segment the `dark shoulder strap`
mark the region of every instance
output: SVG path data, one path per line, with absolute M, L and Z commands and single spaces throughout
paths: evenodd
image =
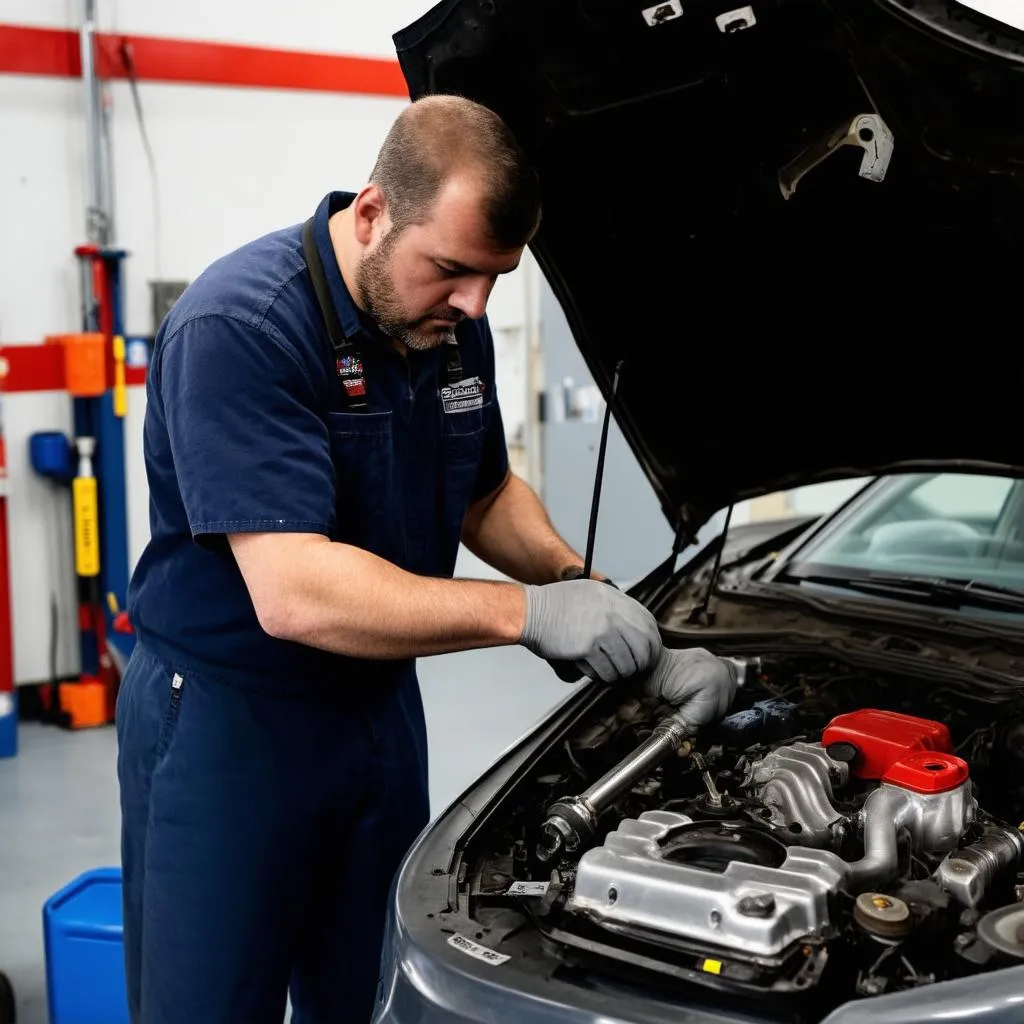
M 320 311 L 334 351 L 335 368 L 343 386 L 342 391 L 352 410 L 361 411 L 366 408 L 365 381 L 361 355 L 357 347 L 345 334 L 332 299 L 324 268 L 313 233 L 313 219 L 309 218 L 302 227 L 302 240 L 303 248 Z
M 445 344 L 446 363 L 448 386 L 454 386 L 463 380 L 463 369 L 460 349 L 457 341 L 453 341 Z
M 345 334 L 333 302 L 320 255 L 313 233 L 313 218 L 305 222 L 302 231 L 302 243 L 317 300 L 334 352 L 337 373 L 343 384 L 343 391 L 351 408 L 358 410 L 366 409 L 365 382 L 361 356 L 356 346 Z M 447 377 L 449 386 L 454 386 L 463 379 L 463 367 L 458 342 L 454 341 L 445 346 Z
M 309 269 L 316 297 L 333 347 L 336 353 L 350 343 L 343 330 L 331 297 L 329 287 L 313 233 L 313 219 L 311 218 L 304 225 L 302 231 L 302 240 L 304 253 Z

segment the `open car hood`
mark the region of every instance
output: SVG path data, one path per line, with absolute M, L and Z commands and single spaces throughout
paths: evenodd
M 1020 296 L 1024 204 L 1024 35 L 965 6 L 933 0 L 762 0 L 748 6 L 726 0 L 445 0 L 393 37 L 411 97 L 457 92 L 489 105 L 506 119 L 540 168 L 544 193 L 544 222 L 531 248 L 560 303 L 595 381 L 608 398 L 615 365 L 624 361 L 613 412 L 674 526 L 688 538 L 721 506 L 759 494 L 825 479 L 938 465 L 1022 472 Z

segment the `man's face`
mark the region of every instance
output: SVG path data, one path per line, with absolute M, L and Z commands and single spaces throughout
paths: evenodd
M 497 276 L 517 268 L 523 248 L 501 252 L 488 241 L 479 190 L 472 182 L 456 177 L 443 186 L 427 223 L 410 225 L 399 233 L 382 224 L 378 237 L 365 251 L 355 272 L 360 304 L 386 334 L 413 349 L 426 350 L 453 340 L 455 327 L 460 320 L 481 318 Z

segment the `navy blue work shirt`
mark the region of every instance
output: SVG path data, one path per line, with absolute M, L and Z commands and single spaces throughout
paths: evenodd
M 452 576 L 465 515 L 470 503 L 492 492 L 503 481 L 509 462 L 495 386 L 493 341 L 486 318 L 463 321 L 456 330 L 466 385 L 457 401 L 444 401 L 447 368 L 442 350 L 400 354 L 355 305 L 343 282 L 328 235 L 328 217 L 351 202 L 353 194 L 335 192 L 324 198 L 314 216 L 314 234 L 343 330 L 360 347 L 365 369 L 368 409 L 348 411 L 301 244 L 301 224 L 265 236 L 214 262 L 181 296 L 158 331 L 148 378 L 144 449 L 150 492 L 151 538 L 135 570 L 129 592 L 129 614 L 142 643 L 177 667 L 192 667 L 248 685 L 292 688 L 306 681 L 340 683 L 406 674 L 410 664 L 347 658 L 267 635 L 262 629 L 225 535 L 242 532 L 314 533 L 359 546 L 419 575 Z

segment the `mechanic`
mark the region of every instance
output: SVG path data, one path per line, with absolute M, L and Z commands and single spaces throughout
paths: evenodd
M 375 996 L 388 890 L 403 855 L 428 820 L 426 731 L 415 667 L 416 657 L 513 643 L 609 683 L 639 675 L 643 688 L 687 709 L 695 728 L 725 713 L 736 686 L 733 667 L 705 652 L 667 652 L 651 613 L 612 585 L 580 577 L 581 557 L 557 534 L 532 489 L 509 471 L 485 306 L 497 276 L 512 271 L 540 222 L 539 184 L 505 125 L 491 111 L 461 98 L 431 97 L 407 106 L 388 133 L 366 188 L 325 196 L 308 223 L 263 236 L 212 264 L 182 295 L 158 332 L 147 385 L 144 449 L 151 494 L 151 538 L 132 578 L 128 608 L 139 638 L 117 698 L 118 772 L 121 794 L 125 953 L 130 1010 L 134 1024 L 280 1024 L 289 990 L 297 1023 L 368 1021 Z M 460 540 L 512 582 L 452 579 Z

